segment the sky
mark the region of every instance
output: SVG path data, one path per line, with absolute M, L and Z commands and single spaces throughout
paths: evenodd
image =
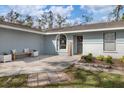
M 40 5 L 42 6 L 38 5 L 26 5 L 28 6 L 24 5 L 0 5 L 0 15 L 5 15 L 12 9 L 17 12 L 23 15 L 27 15 L 27 14 L 32 16 L 36 16 L 38 17 L 43 13 L 51 10 L 54 14 L 58 14 L 57 13 L 63 16 L 67 16 L 68 18 L 67 22 L 68 21 L 69 22 L 73 22 L 71 23 L 78 21 L 76 22 L 81 22 L 82 20 L 82 13 L 86 13 L 85 12 L 87 9 L 88 13 L 90 13 L 93 18 L 93 22 L 102 22 L 107 20 L 108 16 L 109 13 L 113 11 L 111 10 L 113 10 L 115 6 L 107 5 L 88 5 L 90 6 L 86 5 Z

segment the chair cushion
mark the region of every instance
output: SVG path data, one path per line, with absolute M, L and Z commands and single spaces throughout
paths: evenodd
M 27 49 L 24 49 L 24 53 L 29 53 L 30 52 L 29 48 L 25 48 Z

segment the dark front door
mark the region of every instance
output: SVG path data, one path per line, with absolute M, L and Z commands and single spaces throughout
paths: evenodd
M 83 37 L 81 36 L 77 36 L 77 54 L 82 54 L 82 49 Z

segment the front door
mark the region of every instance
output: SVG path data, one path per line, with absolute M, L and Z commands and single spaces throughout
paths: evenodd
M 77 36 L 77 54 L 82 54 L 82 49 L 83 37 L 81 36 Z

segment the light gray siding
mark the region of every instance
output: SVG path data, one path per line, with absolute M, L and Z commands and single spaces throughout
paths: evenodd
M 93 32 L 89 33 L 84 33 L 83 36 L 83 54 L 85 55 L 89 53 L 93 53 L 95 55 L 99 55 L 103 53 L 103 33 L 101 32 Z
M 83 55 L 87 55 L 88 53 L 92 53 L 94 56 L 103 55 L 107 56 L 108 55 L 115 57 L 120 57 L 124 55 L 124 32 L 123 30 L 119 31 L 113 31 L 111 32 L 116 32 L 116 51 L 111 52 L 109 51 L 104 51 L 103 48 L 103 33 L 105 32 L 89 32 L 81 33 L 65 34 L 67 37 L 67 43 L 66 49 L 58 49 L 57 51 L 57 43 L 56 39 L 57 35 L 45 35 L 45 36 L 37 34 L 25 32 L 14 30 L 0 29 L 0 53 L 4 52 L 8 52 L 13 49 L 16 49 L 17 51 L 21 51 L 25 48 L 35 49 L 41 52 L 39 53 L 42 54 L 57 55 L 55 54 L 64 55 L 68 55 L 68 51 L 70 43 L 72 43 L 72 53 L 75 54 L 76 54 L 77 48 L 76 39 L 75 41 L 76 36 L 83 36 L 83 43 L 82 50 Z
M 44 39 L 42 35 L 35 34 L 31 33 L 25 32 L 14 30 L 0 29 L 0 53 L 5 52 L 10 52 L 10 50 L 15 49 L 18 51 L 21 51 L 25 48 L 35 49 L 39 51 L 40 51 L 41 54 L 44 53 L 44 44 L 43 40 L 44 42 L 43 38 Z
M 85 55 L 89 53 L 93 53 L 94 56 L 103 55 L 107 56 L 108 55 L 115 57 L 120 57 L 124 55 L 124 31 L 113 31 L 111 32 L 116 32 L 116 51 L 104 51 L 103 48 L 103 32 L 98 32 L 84 33 L 83 36 L 83 54 Z
M 45 41 L 44 39 L 45 43 L 45 48 L 44 51 L 45 49 L 45 54 L 50 54 L 55 55 L 56 54 L 63 55 L 67 55 L 68 53 L 68 45 L 71 41 L 73 44 L 73 35 L 71 34 L 65 34 L 67 39 L 66 45 L 66 49 L 58 49 L 57 51 L 57 35 L 51 35 L 45 36 Z
M 45 45 L 44 49 L 44 53 L 47 54 L 53 55 L 57 54 L 56 45 L 56 35 L 48 35 L 50 36 L 45 36 L 44 41 L 44 45 Z

